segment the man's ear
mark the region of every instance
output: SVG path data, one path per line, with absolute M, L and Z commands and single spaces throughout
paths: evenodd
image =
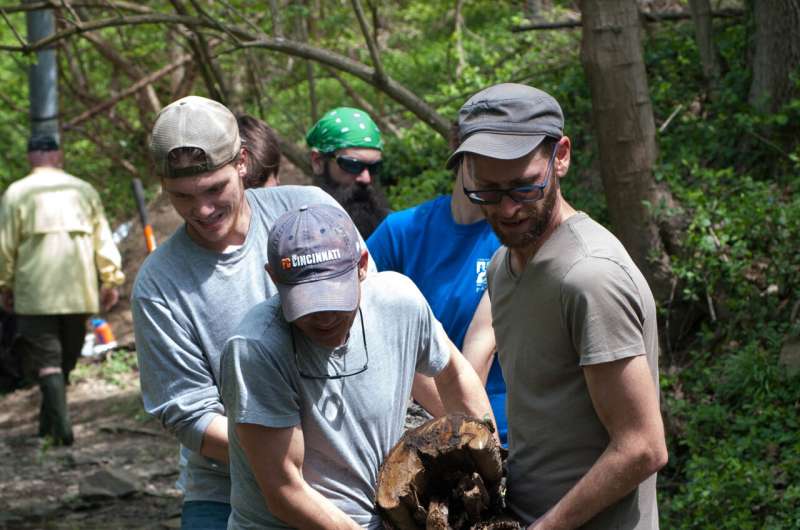
M 264 267 L 269 276 L 273 283 L 276 283 L 273 271 L 271 266 L 268 262 Z
M 562 178 L 566 175 L 570 165 L 571 155 L 571 142 L 568 136 L 563 136 L 559 141 L 556 147 L 555 167 L 554 171 L 558 178 Z
M 366 279 L 367 275 L 369 258 L 369 254 L 367 250 L 363 250 L 359 259 L 358 265 L 359 271 L 359 281 L 362 281 Z
M 312 149 L 310 153 L 312 170 L 315 175 L 321 175 L 324 171 L 325 155 L 316 149 Z
M 247 165 L 249 154 L 246 148 L 242 147 L 240 150 L 239 158 L 235 166 L 239 177 L 244 178 L 247 173 Z

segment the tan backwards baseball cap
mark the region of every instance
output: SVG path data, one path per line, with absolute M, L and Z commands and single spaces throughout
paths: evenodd
M 241 145 L 237 121 L 233 113 L 221 103 L 199 96 L 186 96 L 164 107 L 158 115 L 153 128 L 150 150 L 159 174 L 165 177 L 175 177 L 190 176 L 215 170 L 233 161 L 240 151 Z M 205 153 L 205 163 L 182 168 L 171 168 L 168 162 L 169 153 L 176 148 L 196 147 Z

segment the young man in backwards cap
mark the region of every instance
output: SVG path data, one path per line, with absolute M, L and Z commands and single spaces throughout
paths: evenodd
M 242 178 L 247 170 L 247 152 L 243 149 L 236 118 L 223 104 L 204 98 L 190 95 L 167 106 L 158 115 L 152 133 L 151 152 L 165 193 L 185 224 L 145 260 L 136 278 L 131 302 L 145 411 L 157 417 L 181 442 L 179 487 L 184 491 L 182 528 L 209 529 L 226 528 L 229 511 L 230 479 L 228 472 L 228 436 L 226 416 L 218 387 L 221 349 L 247 311 L 277 292 L 274 285 L 262 268 L 267 259 L 266 241 L 275 221 L 281 214 L 307 203 L 337 203 L 319 188 L 308 186 L 286 186 L 245 190 Z
M 349 216 L 327 204 L 298 207 L 279 218 L 270 234 L 267 266 L 280 294 L 254 307 L 225 347 L 222 364 L 222 391 L 228 412 L 232 484 L 232 513 L 228 528 L 300 528 L 349 529 L 381 527 L 373 504 L 379 466 L 401 435 L 415 371 L 433 377 L 447 411 L 491 418 L 491 408 L 478 376 L 445 335 L 421 293 L 407 277 L 391 272 L 366 274 L 368 255 Z

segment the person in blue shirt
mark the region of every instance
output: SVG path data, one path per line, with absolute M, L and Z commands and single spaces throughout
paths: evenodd
M 399 272 L 411 278 L 423 294 L 451 340 L 471 363 L 486 386 L 502 443 L 506 444 L 505 384 L 495 353 L 495 343 L 488 297 L 486 293 L 486 267 L 500 243 L 478 206 L 471 203 L 464 194 L 461 176 L 457 174 L 454 181 L 452 194 L 438 197 L 412 208 L 390 214 L 367 240 L 367 245 L 379 271 L 389 270 Z

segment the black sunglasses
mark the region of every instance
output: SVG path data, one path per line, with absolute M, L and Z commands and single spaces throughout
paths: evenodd
M 545 180 L 542 184 L 531 184 L 510 188 L 474 189 L 470 190 L 463 186 L 463 192 L 472 203 L 482 205 L 497 204 L 501 202 L 505 194 L 515 202 L 520 203 L 531 203 L 536 202 L 542 199 L 544 195 L 544 189 L 548 186 L 553 170 L 554 162 L 558 146 L 555 146 L 548 163 Z
M 311 373 L 306 372 L 301 369 L 297 351 L 294 333 L 295 326 L 291 324 L 291 335 L 293 351 L 298 372 L 302 378 L 311 379 L 339 379 L 359 374 L 365 372 L 368 368 L 368 363 L 369 359 L 364 327 L 363 314 L 360 307 L 358 309 L 365 355 L 365 360 L 363 366 L 358 365 L 354 368 L 336 372 L 332 374 L 327 373 L 323 374 Z
M 338 166 L 344 171 L 353 175 L 360 175 L 366 168 L 372 177 L 377 177 L 380 173 L 382 166 L 382 159 L 375 162 L 369 163 L 350 156 L 341 155 L 334 158 Z

